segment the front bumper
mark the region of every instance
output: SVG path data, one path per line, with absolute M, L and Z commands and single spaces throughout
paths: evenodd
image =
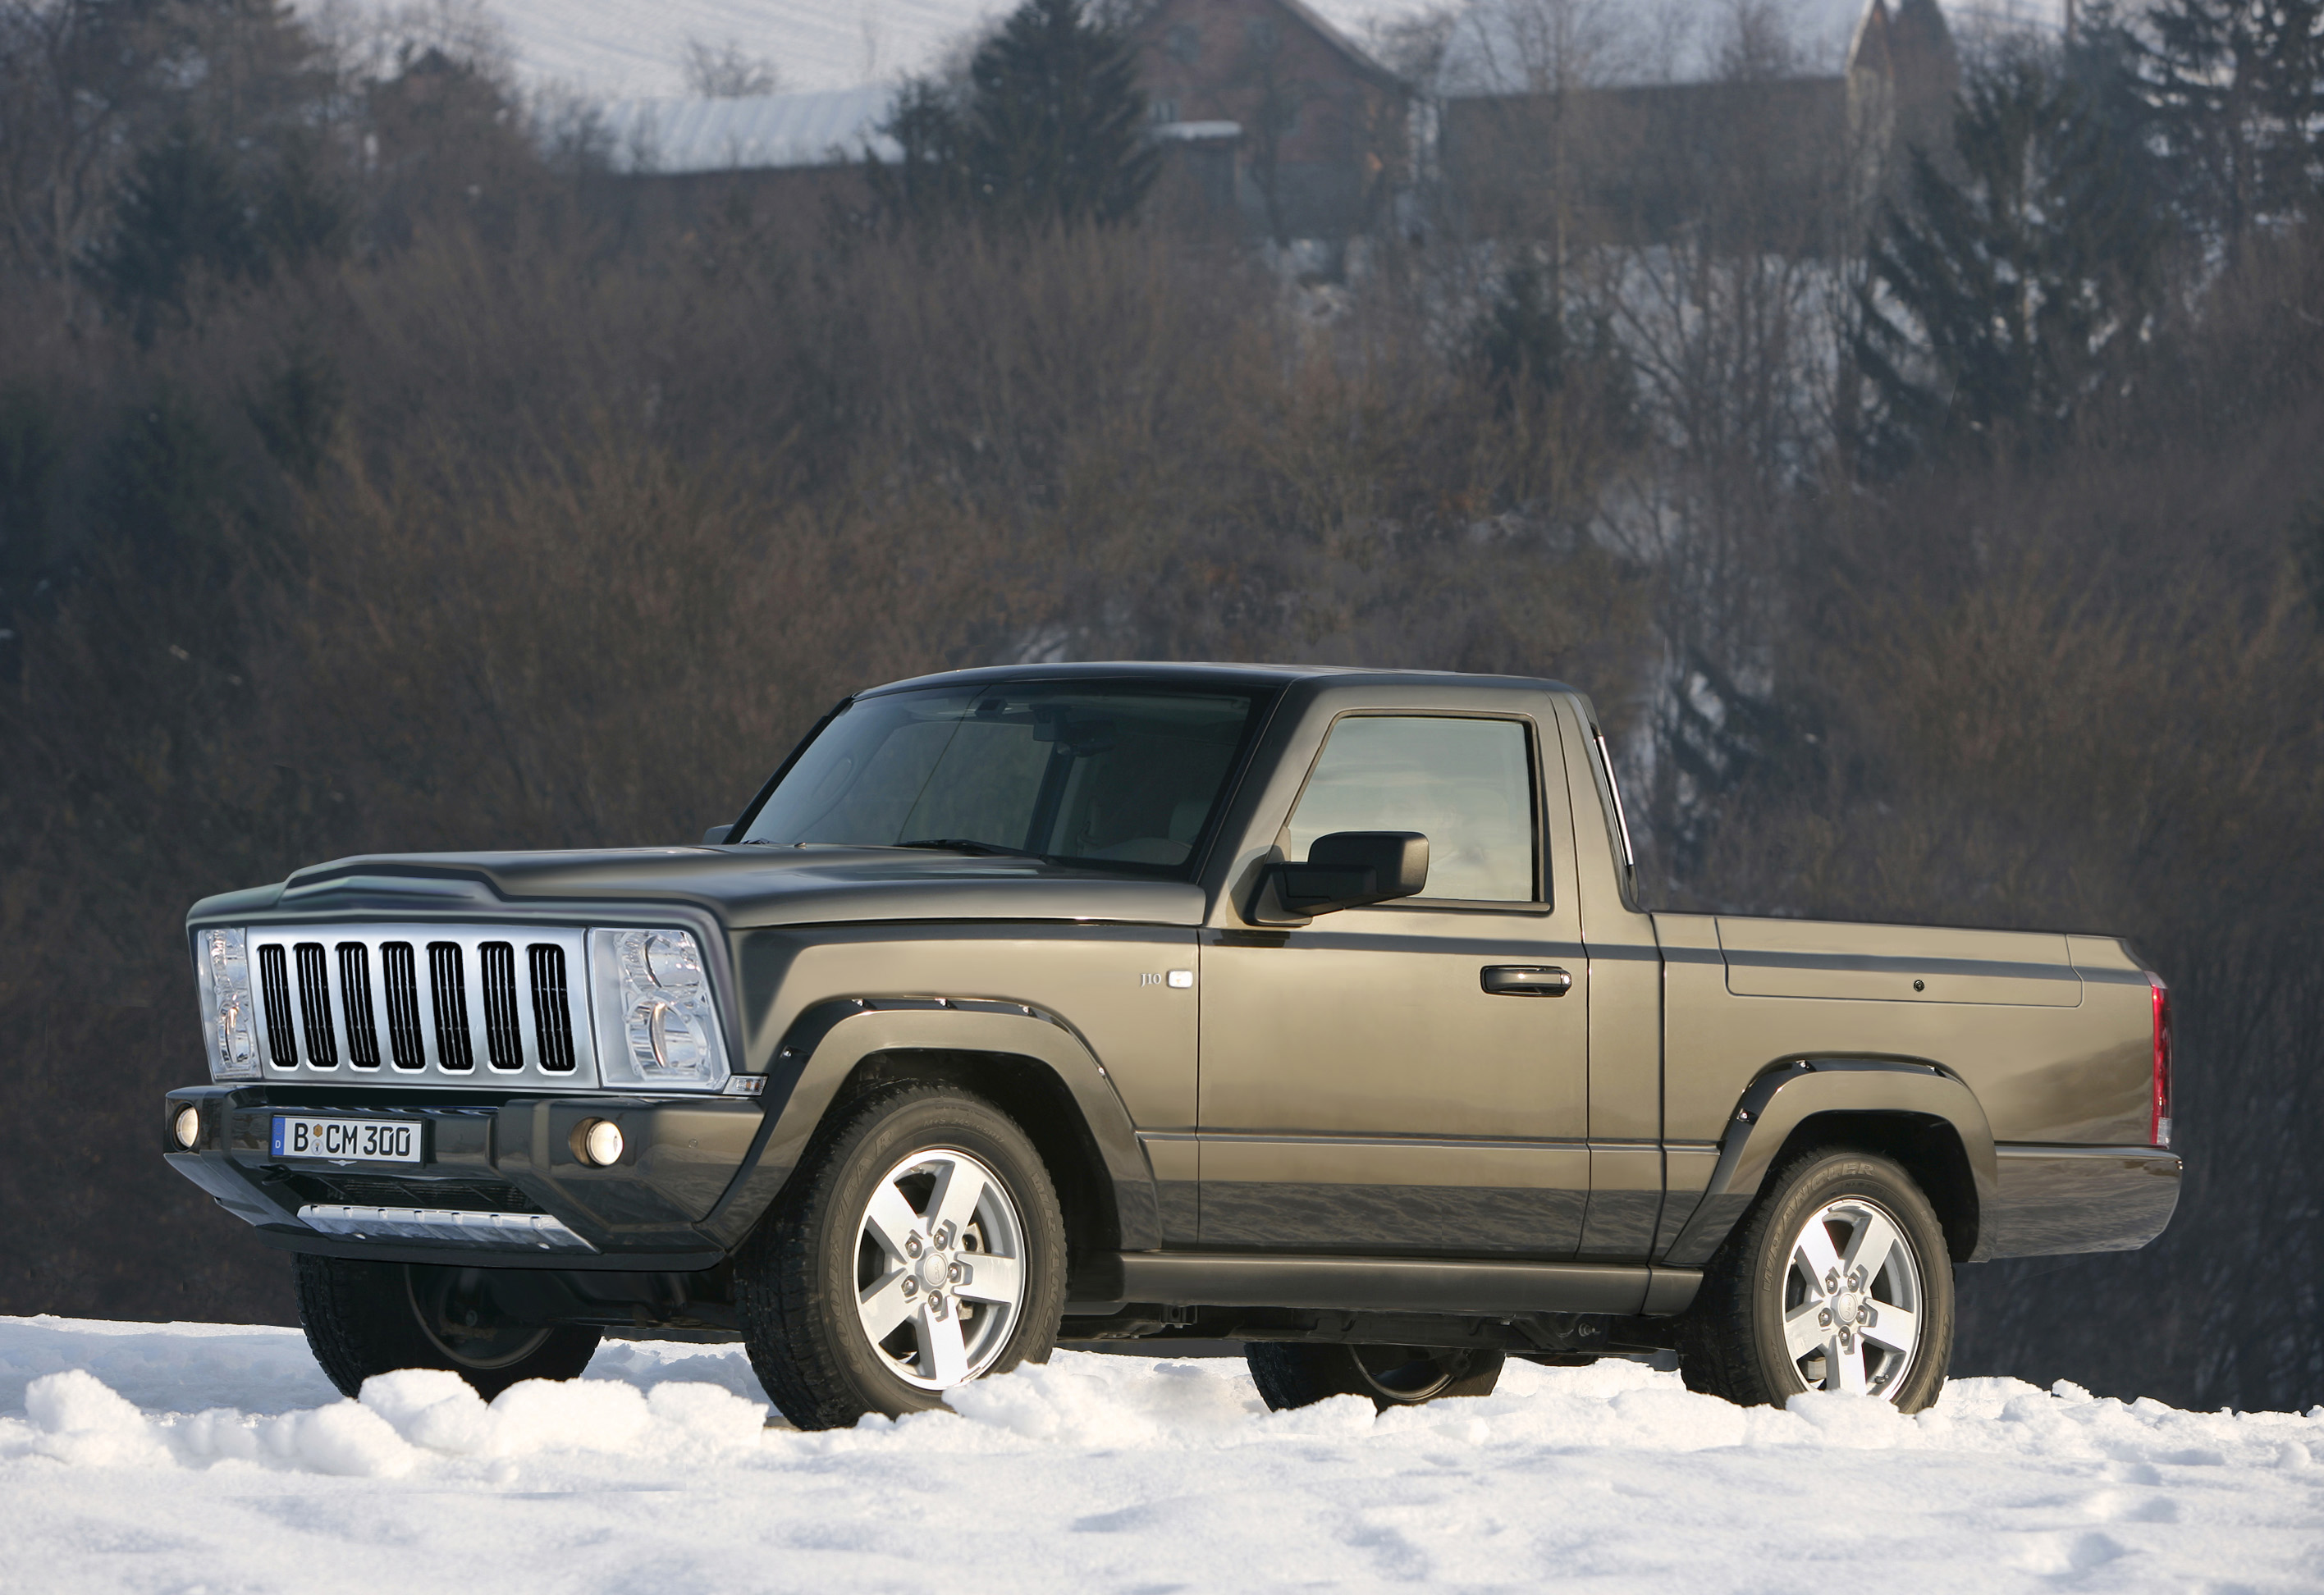
M 258 1085 L 188 1087 L 169 1093 L 161 1127 L 166 1160 L 272 1243 L 296 1251 L 392 1261 L 686 1272 L 715 1267 L 729 1251 L 707 1225 L 760 1147 L 767 1116 L 754 1099 L 648 1099 L 610 1094 L 531 1096 L 483 1093 L 475 1095 Z M 413 1165 L 364 1164 L 272 1154 L 272 1117 L 281 1111 L 421 1122 L 421 1161 Z M 625 1149 L 612 1167 L 584 1165 L 569 1145 L 576 1124 L 595 1117 L 620 1125 Z M 201 1118 L 195 1148 L 180 1148 L 171 1128 L 180 1109 L 190 1104 Z

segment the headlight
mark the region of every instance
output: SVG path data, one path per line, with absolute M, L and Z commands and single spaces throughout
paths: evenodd
M 254 1042 L 254 1010 L 244 930 L 212 928 L 200 932 L 197 971 L 201 991 L 208 1046 L 210 1076 L 214 1081 L 256 1078 L 260 1071 Z
M 714 1091 L 723 1085 L 728 1074 L 722 1037 L 699 947 L 690 932 L 680 930 L 599 930 L 589 933 L 604 1083 Z

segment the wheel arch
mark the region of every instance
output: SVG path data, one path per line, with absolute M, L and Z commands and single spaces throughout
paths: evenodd
M 918 1082 L 953 1086 L 991 1102 L 1025 1130 L 1052 1177 L 1065 1221 L 1070 1263 L 1078 1266 L 1088 1256 L 1122 1249 L 1120 1205 L 1102 1150 L 1060 1076 L 1039 1059 L 1022 1055 L 943 1048 L 898 1047 L 868 1054 L 852 1068 L 833 1099 L 835 1108 L 889 1083 Z
M 1920 1185 L 1939 1214 L 1954 1262 L 1975 1261 L 1987 1241 L 1983 1221 L 1995 1198 L 1997 1182 L 1996 1148 L 1985 1112 L 1965 1083 L 1936 1065 L 1916 1060 L 1794 1058 L 1764 1071 L 1742 1094 L 1729 1120 L 1716 1166 L 1695 1208 L 1659 1260 L 1680 1266 L 1699 1266 L 1711 1258 L 1757 1198 L 1769 1173 L 1800 1152 L 1818 1147 L 1851 1147 L 1895 1158 Z
M 1150 1249 L 1159 1244 L 1159 1218 L 1153 1176 L 1124 1103 L 1088 1045 L 1063 1019 L 1026 1004 L 979 997 L 856 997 L 816 1005 L 794 1023 L 771 1059 L 765 1120 L 742 1171 L 703 1226 L 730 1249 L 740 1244 L 775 1200 L 835 1108 L 884 1083 L 916 1079 L 949 1084 L 987 1098 L 1025 1128 L 1057 1186 L 1074 1262 L 1091 1253 Z

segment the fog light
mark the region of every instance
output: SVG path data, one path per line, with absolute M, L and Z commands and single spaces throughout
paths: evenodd
M 192 1150 L 199 1140 L 200 1120 L 198 1111 L 190 1105 L 181 1107 L 174 1116 L 173 1133 L 178 1143 L 182 1148 Z
M 577 1124 L 572 1135 L 572 1145 L 577 1157 L 584 1163 L 599 1167 L 610 1166 L 619 1161 L 625 1143 L 618 1125 L 609 1120 L 591 1119 Z

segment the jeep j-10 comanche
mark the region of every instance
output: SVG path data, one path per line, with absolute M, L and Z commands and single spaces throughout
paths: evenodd
M 1956 1265 L 1990 1258 L 2138 1248 L 2168 1222 L 2181 1170 L 2170 1148 L 2170 1019 L 2164 986 L 2118 939 L 2098 936 L 1839 925 L 1641 911 L 1619 800 L 1590 701 L 1554 681 L 1432 673 L 1122 664 L 966 670 L 867 690 L 828 715 L 733 823 L 688 847 L 351 858 L 197 904 L 188 918 L 213 1083 L 171 1093 L 161 1127 L 171 1163 L 293 1259 L 310 1345 L 341 1389 L 399 1367 L 454 1369 L 487 1396 L 521 1378 L 577 1376 L 606 1329 L 739 1338 L 783 1415 L 813 1428 L 936 1406 L 949 1388 L 1083 1340 L 1193 1336 L 1242 1341 L 1259 1390 L 1277 1407 L 1351 1392 L 1386 1405 L 1489 1390 L 1507 1355 L 1555 1363 L 1674 1349 L 1690 1386 L 1752 1403 L 1819 1388 L 1925 1406 L 1949 1367 Z

